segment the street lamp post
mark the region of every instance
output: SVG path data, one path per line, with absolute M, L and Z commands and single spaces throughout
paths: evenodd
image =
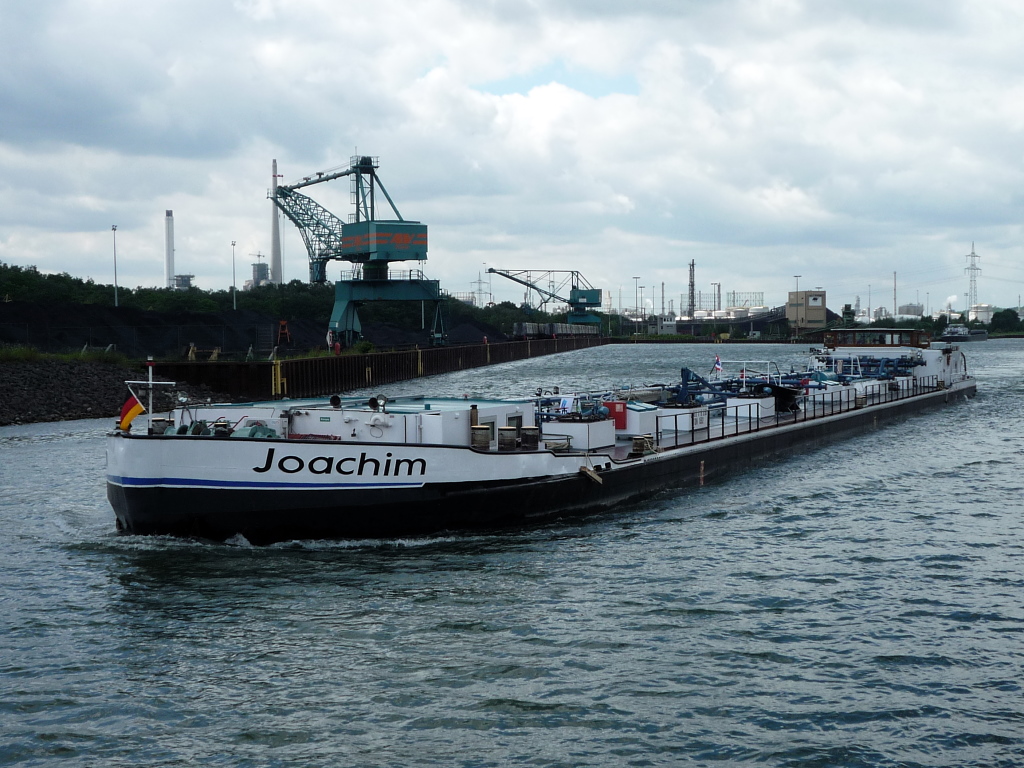
M 115 307 L 119 307 L 118 296 L 117 269 L 116 258 L 116 235 L 117 225 L 112 225 L 113 249 L 114 282 L 114 289 Z
M 236 283 L 235 260 L 235 251 L 236 241 L 231 241 L 232 251 L 232 287 L 233 309 L 237 311 L 237 292 Z
M 639 295 L 638 318 L 639 321 L 645 324 L 646 322 L 646 315 L 643 298 L 643 293 L 642 288 Z M 642 324 L 640 327 L 643 328 Z
M 633 276 L 635 283 L 635 299 L 634 332 L 636 332 L 637 324 L 636 318 L 638 317 L 639 313 L 638 283 L 637 281 L 641 278 L 638 276 Z

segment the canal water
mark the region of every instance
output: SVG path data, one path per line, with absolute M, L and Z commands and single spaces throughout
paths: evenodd
M 600 516 L 496 533 L 388 541 L 299 541 L 268 547 L 118 536 L 104 494 L 104 420 L 0 427 L 0 766 L 871 766 L 1018 766 L 1024 764 L 1024 534 L 1022 416 L 1024 341 L 994 340 L 965 349 L 980 386 L 976 399 L 740 472 L 704 488 L 676 491 Z M 674 381 L 682 364 L 706 372 L 715 357 L 801 363 L 806 347 L 631 345 L 574 352 L 389 387 L 386 393 L 523 394 L 560 385 L 564 390 Z

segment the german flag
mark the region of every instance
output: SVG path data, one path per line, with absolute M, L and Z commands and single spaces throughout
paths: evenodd
M 130 428 L 130 424 L 134 418 L 145 410 L 144 407 L 134 394 L 131 396 L 122 407 L 120 416 L 119 429 L 126 431 Z

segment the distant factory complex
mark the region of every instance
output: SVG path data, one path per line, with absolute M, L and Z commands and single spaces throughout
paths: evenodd
M 337 283 L 337 301 L 330 330 L 348 343 L 359 336 L 358 306 L 367 301 L 394 300 L 441 303 L 450 298 L 478 306 L 493 304 L 489 274 L 497 274 L 525 286 L 522 304 L 557 314 L 566 311 L 568 324 L 600 325 L 617 317 L 617 332 L 629 328 L 647 334 L 679 334 L 736 333 L 751 337 L 783 335 L 819 330 L 839 320 L 858 322 L 916 320 L 925 316 L 957 318 L 965 313 L 968 321 L 990 323 L 997 308 L 977 301 L 978 256 L 972 247 L 968 260 L 967 311 L 953 309 L 957 296 L 948 297 L 936 312 L 919 301 L 897 305 L 896 276 L 893 272 L 892 305 L 871 307 L 871 295 L 863 308 L 860 295 L 839 314 L 828 311 L 826 291 L 821 287 L 799 290 L 800 275 L 794 275 L 796 286 L 783 305 L 770 306 L 761 291 L 726 291 L 723 302 L 722 282 L 711 282 L 712 291 L 696 291 L 695 260 L 689 261 L 688 291 L 666 301 L 665 283 L 650 287 L 646 301 L 639 276 L 632 276 L 634 296 L 624 302 L 621 286 L 616 293 L 591 286 L 578 271 L 489 269 L 486 283 L 479 275 L 472 293 L 447 293 L 416 269 L 391 273 L 391 262 L 422 263 L 426 258 L 426 224 L 404 220 L 378 179 L 376 157 L 353 156 L 348 167 L 319 172 L 290 185 L 279 185 L 277 161 L 273 161 L 269 196 L 272 208 L 270 258 L 256 252 L 251 279 L 244 280 L 242 290 L 283 282 L 279 219 L 283 213 L 297 226 L 309 253 L 311 283 L 325 283 L 328 260 L 350 261 L 356 269 Z M 297 191 L 301 188 L 342 177 L 350 179 L 356 212 L 345 221 Z M 174 219 L 172 210 L 165 211 L 165 287 L 182 291 L 191 288 L 196 275 L 175 272 Z M 388 201 L 395 218 L 379 219 L 374 205 L 378 193 Z M 436 309 L 434 337 L 444 343 L 443 310 Z M 235 244 L 232 240 L 232 289 L 236 291 Z M 605 319 L 593 312 L 601 309 Z

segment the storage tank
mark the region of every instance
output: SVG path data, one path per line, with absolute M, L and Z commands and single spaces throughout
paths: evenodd
M 742 319 L 748 317 L 749 311 L 746 307 L 736 307 L 729 310 L 731 317 L 737 319 Z
M 708 311 L 700 310 L 695 310 L 694 315 L 694 319 L 706 319 L 709 315 Z
M 729 316 L 729 312 L 726 310 L 715 310 L 713 314 L 714 319 L 727 319 Z
M 969 308 L 968 317 L 969 320 L 983 323 L 991 323 L 993 314 L 995 309 L 993 305 L 981 303 L 973 305 Z
M 766 306 L 755 306 L 749 308 L 749 315 L 751 316 L 768 313 L 770 310 L 770 308 Z

